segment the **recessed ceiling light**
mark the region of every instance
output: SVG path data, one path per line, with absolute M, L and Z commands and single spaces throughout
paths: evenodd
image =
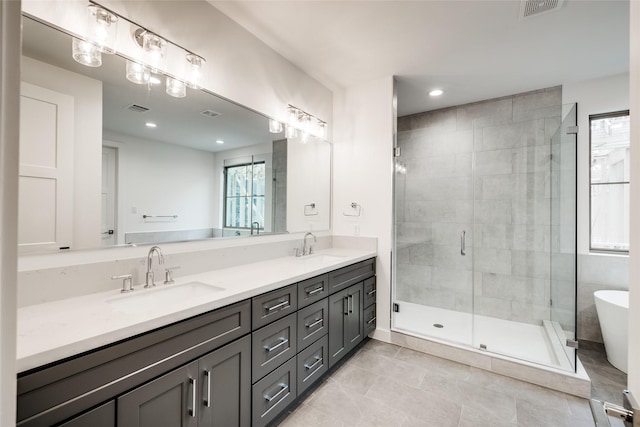
M 439 89 L 435 89 L 429 92 L 430 97 L 431 96 L 434 97 L 441 96 L 443 94 L 443 90 Z
M 222 140 L 216 140 L 216 143 L 219 144 L 224 144 L 224 141 Z
M 145 125 L 150 128 L 156 128 L 157 126 L 157 124 L 152 122 L 146 122 Z
M 150 76 L 149 83 L 150 83 L 154 85 L 158 85 L 161 84 L 161 80 L 158 78 L 154 76 L 152 76 L 151 78 Z

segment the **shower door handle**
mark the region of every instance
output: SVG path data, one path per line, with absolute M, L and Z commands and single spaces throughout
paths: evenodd
M 466 254 L 466 232 L 464 229 L 461 233 L 461 255 L 465 256 Z

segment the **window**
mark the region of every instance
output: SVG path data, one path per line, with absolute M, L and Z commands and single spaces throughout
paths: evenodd
M 259 163 L 250 163 L 225 167 L 225 197 L 224 226 L 228 228 L 251 228 L 252 223 L 258 222 L 259 226 L 257 228 L 264 229 L 265 204 L 265 162 Z
M 629 252 L 629 229 L 630 195 L 629 191 L 630 145 L 630 130 L 629 111 L 619 112 L 590 116 L 590 230 L 590 249 L 595 250 L 623 252 Z

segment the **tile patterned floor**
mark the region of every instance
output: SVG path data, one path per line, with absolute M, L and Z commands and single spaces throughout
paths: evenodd
M 588 400 L 580 398 L 397 346 L 370 339 L 356 354 L 329 377 L 291 413 L 280 423 L 280 427 L 339 427 L 368 426 L 403 427 L 408 426 L 433 427 L 516 427 L 573 427 L 594 426 Z

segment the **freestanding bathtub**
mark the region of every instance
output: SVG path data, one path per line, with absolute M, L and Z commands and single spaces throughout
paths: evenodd
M 627 373 L 628 356 L 628 318 L 629 296 L 629 291 L 604 290 L 594 292 L 594 296 L 596 308 L 604 341 L 608 361 L 615 367 L 623 372 Z

